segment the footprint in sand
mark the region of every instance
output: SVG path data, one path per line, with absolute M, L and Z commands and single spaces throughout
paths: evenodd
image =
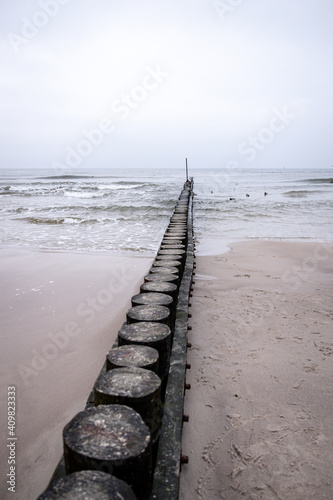
M 314 343 L 315 347 L 325 356 L 331 356 L 333 353 L 333 343 L 328 343 L 320 342 L 320 344 L 317 344 L 315 341 Z
M 316 364 L 309 364 L 307 365 L 303 365 L 303 367 L 304 371 L 309 373 L 310 372 L 316 372 L 316 369 L 318 365 Z
M 227 418 L 229 419 L 232 426 L 236 428 L 242 427 L 246 422 L 243 421 L 241 415 L 237 414 L 227 414 Z
M 301 380 L 293 386 L 293 390 L 294 389 L 298 390 L 302 388 L 302 385 L 305 380 L 306 379 L 303 379 Z

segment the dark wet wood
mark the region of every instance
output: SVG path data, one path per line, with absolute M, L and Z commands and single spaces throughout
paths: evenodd
M 166 230 L 165 235 L 173 234 L 177 235 L 178 234 L 182 235 L 182 236 L 187 234 L 187 230 L 185 227 L 184 229 L 177 227 L 170 227 Z
M 192 212 L 192 203 L 189 203 L 189 227 L 186 259 L 181 284 L 179 290 L 176 318 L 170 362 L 170 367 L 164 403 L 165 407 L 160 437 L 152 491 L 151 500 L 177 500 L 179 492 L 179 479 L 182 449 L 183 403 L 185 379 L 187 350 L 188 303 L 192 280 L 193 264 Z
M 181 447 L 181 432 L 183 421 L 183 397 L 185 381 L 187 335 L 187 311 L 189 290 L 193 265 L 192 192 L 192 181 L 188 181 L 181 193 L 153 265 L 154 271 L 149 273 L 151 281 L 142 284 L 140 292 L 146 294 L 162 293 L 172 296 L 177 307 L 176 322 L 171 314 L 171 331 L 165 324 L 152 321 L 144 321 L 123 325 L 128 333 L 122 335 L 119 331 L 118 338 L 105 363 L 108 369 L 107 376 L 105 365 L 101 370 L 100 377 L 107 377 L 107 381 L 121 378 L 119 374 L 115 375 L 109 371 L 114 368 L 122 370 L 119 366 L 140 366 L 148 364 L 148 368 L 160 374 L 165 407 L 162 421 L 161 436 L 158 442 L 153 493 L 150 495 L 151 462 L 156 456 L 152 451 L 152 440 L 150 441 L 148 455 L 145 450 L 140 454 L 145 456 L 147 461 L 145 466 L 138 465 L 134 468 L 137 475 L 129 481 L 134 487 L 139 500 L 177 500 L 178 496 Z M 71 453 L 69 445 L 51 480 L 52 487 L 65 473 L 65 460 L 69 470 L 70 455 L 79 462 L 72 468 L 93 468 L 111 473 L 116 466 L 120 470 L 130 455 L 127 454 L 127 442 L 121 430 L 117 431 L 117 425 L 113 426 L 111 439 L 106 437 L 107 429 L 104 416 L 99 414 L 96 421 L 97 431 L 92 422 L 85 422 L 83 429 L 86 435 L 83 439 L 88 456 L 82 458 L 75 450 Z M 115 464 L 111 460 L 89 455 L 90 441 L 91 434 L 93 440 L 98 441 L 103 453 L 109 449 L 114 440 L 119 447 Z M 179 271 L 180 279 L 177 285 L 168 281 L 158 281 L 162 275 L 165 280 L 167 275 L 174 279 L 177 273 L 162 273 L 161 268 L 169 268 L 176 267 Z M 167 329 L 168 334 L 163 338 L 151 332 L 155 327 Z M 127 390 L 133 388 L 135 374 L 131 373 L 131 378 L 125 377 L 127 383 L 122 386 Z M 87 402 L 86 411 L 94 409 L 94 391 L 92 391 Z M 129 331 L 139 329 L 136 338 L 130 339 Z M 144 353 L 145 348 L 154 354 L 150 361 Z M 119 406 L 120 405 L 99 405 L 97 409 Z M 122 423 L 122 429 L 127 433 L 127 424 Z M 122 409 L 132 410 L 125 404 L 121 404 Z M 145 482 L 134 484 L 138 477 Z M 134 307 L 150 307 L 151 305 L 142 304 Z M 103 397 L 110 395 L 106 389 Z M 158 368 L 160 357 L 162 369 Z M 170 344 L 172 344 L 172 352 L 170 358 Z M 152 307 L 165 307 L 158 304 Z M 181 291 L 178 297 L 178 285 Z M 131 467 L 134 460 L 130 459 Z M 125 459 L 121 453 L 126 453 Z
M 151 273 L 144 277 L 145 282 L 156 281 L 161 281 L 170 282 L 174 284 L 178 285 L 179 281 L 179 277 L 177 275 L 170 273 L 162 272 L 159 272 L 155 273 Z
M 161 396 L 161 381 L 160 377 L 150 370 L 134 367 L 126 367 L 112 370 L 100 375 L 97 380 L 94 387 L 94 402 L 96 406 L 100 405 L 119 404 L 128 406 L 138 412 L 150 430 L 153 438 L 155 441 L 161 424 L 162 413 L 163 415 Z
M 163 378 L 167 376 L 169 368 L 171 345 L 171 329 L 166 325 L 157 323 L 145 322 L 140 323 L 124 324 L 118 333 L 118 342 L 119 346 L 128 345 L 142 345 L 151 347 L 157 350 L 159 354 L 160 372 L 160 376 Z
M 161 249 L 160 251 L 159 249 L 158 255 L 171 255 L 171 256 L 175 254 L 178 255 L 182 256 L 186 253 L 185 250 L 179 249 L 176 250 L 176 251 L 172 249 L 166 249 L 168 250 Z
M 154 292 L 158 292 L 167 294 L 174 298 L 177 296 L 177 292 L 178 288 L 176 287 L 178 286 L 173 283 L 169 282 L 150 281 L 152 282 L 147 282 L 143 283 L 140 287 L 140 292 L 147 292 L 149 293 Z
M 133 307 L 140 305 L 161 305 L 172 309 L 173 300 L 170 295 L 154 292 L 156 293 L 141 293 L 133 296 L 131 300 Z M 176 272 L 179 271 L 175 268 Z M 156 268 L 157 270 L 160 268 Z
M 176 268 L 178 267 L 170 266 L 157 266 L 159 267 L 154 266 L 153 265 L 149 272 L 150 273 L 157 273 L 155 272 L 167 273 L 176 274 L 178 278 L 179 276 L 179 269 Z
M 159 355 L 157 350 L 147 346 L 141 345 L 127 345 L 113 348 L 107 353 L 106 360 L 106 369 L 107 371 L 123 367 L 138 367 L 153 370 L 157 375 L 159 372 Z
M 143 500 L 147 498 L 150 492 L 152 469 L 151 436 L 149 430 L 138 413 L 131 408 L 123 405 L 101 405 L 97 407 L 92 407 L 78 413 L 65 427 L 63 431 L 64 455 L 67 474 L 83 470 L 99 470 L 113 474 L 131 485 L 137 497 Z
M 136 322 L 146 321 L 151 322 L 157 322 L 167 324 L 169 327 L 170 323 L 170 311 L 168 307 L 157 305 L 142 305 L 140 306 L 136 306 L 129 309 L 126 314 L 128 324 Z M 173 278 L 165 281 L 177 281 L 178 277 L 170 273 Z M 158 277 L 158 273 L 150 275 L 151 277 L 156 276 Z M 155 281 L 153 279 L 146 281 Z
M 112 475 L 100 471 L 86 470 L 71 474 L 62 478 L 49 489 L 39 496 L 37 500 L 71 500 L 86 499 L 93 500 L 110 499 L 137 500 L 132 489 L 128 484 Z
M 176 267 L 179 272 L 180 272 L 182 268 L 182 264 L 181 260 L 174 260 L 164 259 L 162 260 L 154 260 L 153 265 L 153 267 Z
M 175 243 L 185 244 L 186 242 L 186 237 L 184 236 L 177 236 L 167 235 L 163 237 L 162 244 Z
M 182 255 L 176 254 L 172 254 L 168 255 L 157 255 L 155 259 L 155 262 L 161 260 L 179 260 L 183 265 L 183 259 Z
M 162 243 L 160 248 L 169 249 L 178 248 L 184 250 L 185 250 L 185 245 L 181 243 L 176 243 L 171 242 L 167 243 Z

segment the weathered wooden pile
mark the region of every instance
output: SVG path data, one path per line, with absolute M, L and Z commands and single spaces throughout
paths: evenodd
M 106 357 L 106 361 L 88 399 L 85 410 L 78 413 L 63 429 L 64 455 L 55 472 L 47 489 L 37 500 L 90 498 L 95 500 L 116 498 L 145 500 L 152 499 L 165 500 L 178 498 L 180 464 L 187 461 L 181 450 L 181 438 L 183 421 L 187 419 L 183 414 L 184 391 L 188 386 L 185 381 L 186 363 L 189 297 L 191 288 L 194 263 L 192 215 L 193 180 L 185 183 L 150 271 L 140 288 L 140 293 L 132 297 L 132 307 L 127 311 L 126 320 L 118 333 L 117 341 Z

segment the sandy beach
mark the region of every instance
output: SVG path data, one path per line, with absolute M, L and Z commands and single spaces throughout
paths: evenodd
M 84 408 L 87 397 L 104 362 L 106 353 L 112 346 L 130 303 L 130 299 L 138 290 L 153 258 L 94 255 L 1 249 L 0 254 L 1 294 L 0 301 L 1 339 L 1 421 L 5 427 L 2 433 L 2 447 L 0 468 L 2 472 L 0 497 L 4 499 L 13 498 L 13 493 L 8 491 L 5 476 L 9 471 L 7 441 L 7 386 L 16 387 L 16 494 L 17 499 L 34 500 L 45 488 L 62 454 L 62 428 L 76 413 Z
M 281 499 L 285 500 L 328 499 L 332 497 L 333 473 L 333 377 L 332 300 L 333 245 L 297 242 L 254 241 L 233 244 L 228 252 L 210 256 L 198 256 L 190 323 L 189 341 L 193 344 L 187 358 L 192 367 L 187 373 L 187 381 L 193 388 L 185 394 L 185 412 L 191 416 L 183 431 L 183 453 L 189 455 L 189 464 L 182 467 L 179 499 Z M 2 291 L 1 296 L 1 420 L 6 421 L 7 386 L 16 386 L 17 418 L 16 422 L 17 498 L 33 500 L 44 490 L 62 453 L 61 433 L 64 426 L 83 407 L 98 373 L 123 321 L 132 296 L 136 293 L 153 258 L 94 255 L 2 249 L 0 253 Z M 1 471 L 7 471 L 6 433 L 2 434 Z M 12 498 L 2 476 L 0 498 Z
M 231 250 L 221 255 L 198 257 L 193 296 L 190 341 L 193 345 L 188 354 L 188 361 L 193 366 L 187 373 L 187 380 L 192 386 L 185 399 L 185 412 L 191 416 L 183 431 L 183 453 L 189 456 L 189 464 L 182 467 L 180 494 L 180 500 L 205 499 L 265 499 L 298 500 L 313 499 L 331 499 L 333 490 L 333 308 L 333 245 L 302 242 L 253 241 L 231 245 Z

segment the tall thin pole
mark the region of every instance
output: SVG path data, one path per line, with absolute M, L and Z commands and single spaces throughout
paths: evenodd
M 186 160 L 186 181 L 188 181 L 188 168 L 187 157 Z

